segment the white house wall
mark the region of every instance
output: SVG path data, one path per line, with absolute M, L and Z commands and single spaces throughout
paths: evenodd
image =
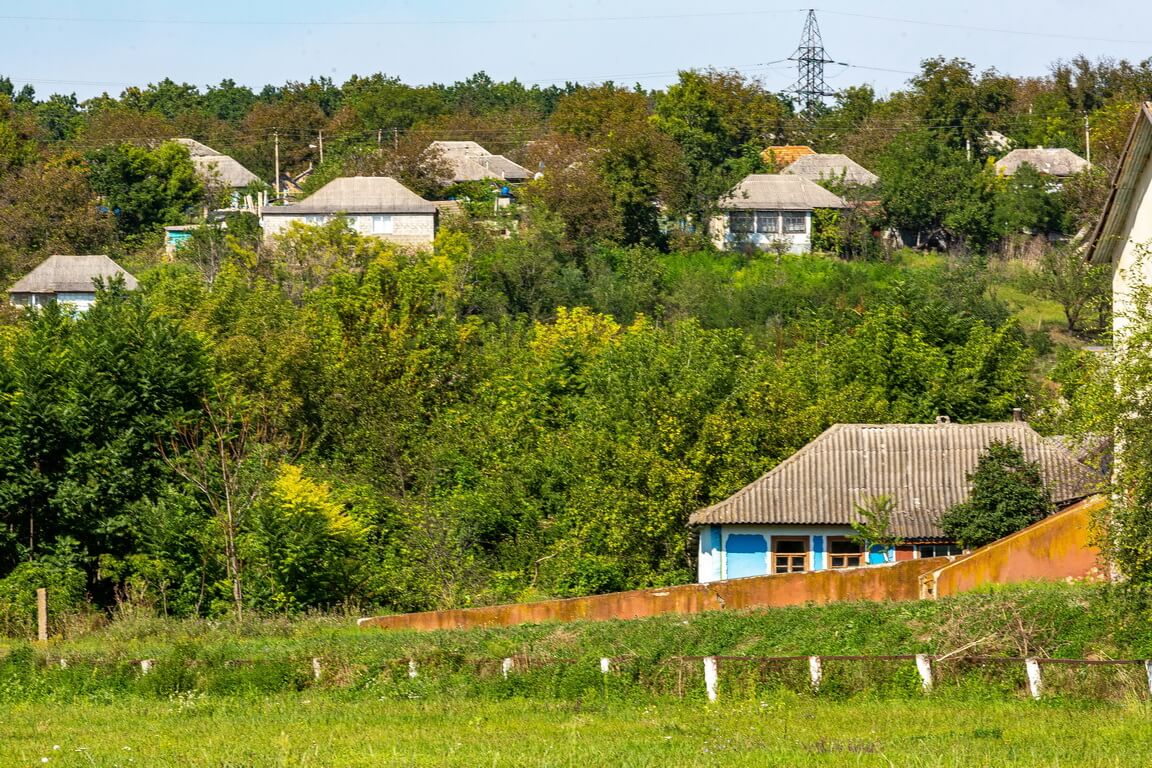
M 1147 163 L 1134 187 L 1131 225 L 1117 261 L 1114 266 L 1113 283 L 1114 331 L 1119 339 L 1127 321 L 1126 316 L 1130 308 L 1132 290 L 1139 285 L 1152 286 L 1152 163 Z
M 435 214 L 411 214 L 377 214 L 392 216 L 393 230 L 390 234 L 373 233 L 373 215 L 348 215 L 341 217 L 347 220 L 352 229 L 363 235 L 376 237 L 402 245 L 431 245 L 435 239 L 436 219 Z M 338 217 L 334 215 L 330 216 L 274 214 L 265 213 L 262 222 L 266 239 L 284 232 L 294 222 L 307 225 L 324 224 Z
M 717 248 L 723 250 L 739 250 L 744 247 L 751 246 L 761 250 L 771 250 L 775 242 L 788 242 L 788 253 L 807 253 L 811 251 L 812 211 L 805 212 L 805 233 L 786 233 L 764 234 L 754 232 L 733 234 L 729 231 L 727 212 L 712 218 L 710 230 L 713 234 L 713 241 Z

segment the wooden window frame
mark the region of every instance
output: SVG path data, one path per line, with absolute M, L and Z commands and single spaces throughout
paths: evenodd
M 792 536 L 771 536 L 771 547 L 770 574 L 810 572 L 811 568 L 810 554 L 811 550 L 811 537 L 802 535 Z M 779 542 L 800 542 L 803 546 L 803 553 L 778 553 L 777 546 Z M 785 570 L 778 570 L 777 556 L 790 558 L 789 564 L 785 566 Z M 802 570 L 794 570 L 794 558 L 802 558 Z
M 866 548 L 851 541 L 848 536 L 828 536 L 826 539 L 826 549 L 827 565 L 828 569 L 840 569 L 860 567 L 867 564 L 868 552 Z M 858 548 L 859 554 L 840 553 L 835 555 L 832 551 L 832 544 L 841 542 L 847 542 Z M 834 564 L 833 557 L 840 557 L 847 558 L 854 557 L 858 558 L 858 562 L 851 564 L 846 561 L 838 565 Z

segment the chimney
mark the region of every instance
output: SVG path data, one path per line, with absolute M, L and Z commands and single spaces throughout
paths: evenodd
M 951 423 L 950 416 L 941 414 L 936 417 L 936 425 L 945 425 Z
M 1025 420 L 1022 408 L 1017 407 L 1012 409 L 1012 422 L 1024 422 Z

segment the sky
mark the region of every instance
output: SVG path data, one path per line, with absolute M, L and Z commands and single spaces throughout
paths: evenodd
M 81 99 L 170 78 L 204 87 L 228 78 L 255 88 L 327 75 L 339 84 L 352 75 L 382 72 L 412 84 L 459 81 L 482 69 L 495 79 L 542 85 L 608 81 L 657 89 L 675 80 L 677 70 L 708 67 L 733 68 L 763 81 L 770 90 L 787 90 L 796 79 L 795 63 L 787 60 L 798 47 L 807 9 L 759 0 L 590 0 L 551 3 L 510 0 L 488 4 L 445 0 L 311 0 L 199 0 L 195 4 L 137 0 L 56 0 L 52 3 L 0 0 L 0 75 L 34 86 L 38 94 L 74 93 Z M 867 83 L 883 95 L 901 87 L 923 59 L 939 55 L 965 58 L 981 69 L 993 67 L 1010 76 L 1044 75 L 1053 61 L 1081 54 L 1139 61 L 1152 56 L 1152 3 L 1112 0 L 1069 2 L 1062 0 L 969 0 L 965 3 L 935 3 L 918 0 L 824 1 L 815 10 L 829 60 L 825 75 L 831 90 Z

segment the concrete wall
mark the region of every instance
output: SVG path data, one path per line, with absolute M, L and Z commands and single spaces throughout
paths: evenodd
M 929 558 L 886 565 L 841 570 L 764 576 L 647 590 L 641 590 L 560 600 L 378 617 L 361 619 L 360 625 L 380 628 L 425 630 L 500 626 L 555 621 L 628 619 L 672 613 L 691 614 L 710 610 L 784 606 L 842 601 L 913 600 L 919 597 L 921 577 L 947 560 L 943 558 Z
M 1058 581 L 1070 578 L 1103 578 L 1105 574 L 1098 549 L 1093 544 L 1092 528 L 1095 514 L 1107 506 L 1107 498 L 1095 495 L 1019 532 L 978 550 L 966 557 L 940 569 L 926 579 L 924 597 L 953 595 L 992 583 L 1001 584 L 1028 581 Z

